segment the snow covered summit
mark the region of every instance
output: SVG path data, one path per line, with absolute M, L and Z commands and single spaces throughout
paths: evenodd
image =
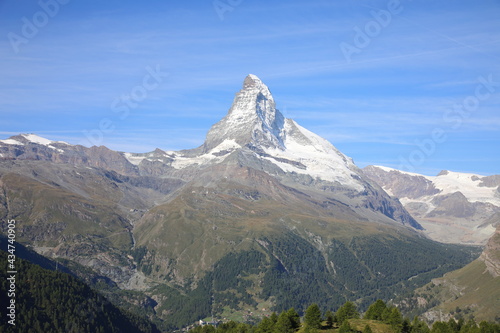
M 226 116 L 209 130 L 204 144 L 197 150 L 176 153 L 171 165 L 175 168 L 184 168 L 194 164 L 201 165 L 208 165 L 222 162 L 228 157 L 230 152 L 245 150 L 246 162 L 249 158 L 254 160 L 258 159 L 264 171 L 272 175 L 277 167 L 284 174 L 298 174 L 308 176 L 315 180 L 329 181 L 359 191 L 364 189 L 363 182 L 359 181 L 359 170 L 350 158 L 345 156 L 326 140 L 299 125 L 291 119 L 286 119 L 277 108 L 273 97 L 269 89 L 257 76 L 250 74 L 244 80 L 242 89 L 237 93 L 231 106 Z
M 236 95 L 227 115 L 209 130 L 204 146 L 205 153 L 217 146 L 225 140 L 233 140 L 241 146 L 252 144 L 257 146 L 274 147 L 283 149 L 283 136 L 284 118 L 280 111 L 276 109 L 276 105 L 269 89 L 257 76 L 250 74 L 244 79 L 243 88 Z

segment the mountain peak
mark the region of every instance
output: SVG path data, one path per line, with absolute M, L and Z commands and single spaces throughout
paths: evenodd
M 244 80 L 242 89 L 237 92 L 232 105 L 227 115 L 219 122 L 212 127 L 207 135 L 207 139 L 204 145 L 204 151 L 208 151 L 214 148 L 226 140 L 233 140 L 241 146 L 249 145 L 267 147 L 283 148 L 283 130 L 285 119 L 279 110 L 277 110 L 273 97 L 268 87 L 255 75 L 249 74 Z
M 243 85 L 243 90 L 256 90 L 260 92 L 268 98 L 272 99 L 272 96 L 269 89 L 260 79 L 260 78 L 253 74 L 249 74 L 244 80 Z
M 69 145 L 68 143 L 61 141 L 53 141 L 37 135 L 31 133 L 29 134 L 24 133 L 24 134 L 15 135 L 5 140 L 0 140 L 0 144 L 15 145 L 23 145 L 27 144 L 32 143 L 38 144 L 51 147 L 52 144 L 60 144 Z
M 198 150 L 191 152 L 195 155 L 207 157 L 207 160 L 216 161 L 211 156 L 215 153 L 217 157 L 221 152 L 231 152 L 242 149 L 247 152 L 245 160 L 252 154 L 256 159 L 255 164 L 266 164 L 265 169 L 272 173 L 278 168 L 285 173 L 306 175 L 313 178 L 340 184 L 345 187 L 361 191 L 365 188 L 365 184 L 359 179 L 358 169 L 352 160 L 344 155 L 326 140 L 302 127 L 291 119 L 286 119 L 276 107 L 274 100 L 269 89 L 257 76 L 250 74 L 244 80 L 242 89 L 237 93 L 227 115 L 209 130 L 205 143 Z
M 243 88 L 252 87 L 259 85 L 263 85 L 263 83 L 256 75 L 252 74 L 248 74 L 244 81 L 244 83 Z

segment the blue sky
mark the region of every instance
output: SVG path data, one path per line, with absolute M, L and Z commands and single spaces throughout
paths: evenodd
M 443 169 L 488 175 L 500 173 L 500 1 L 420 1 L 416 0 L 362 1 L 279 1 L 273 0 L 109 1 L 48 0 L 32 1 L 0 0 L 0 139 L 19 133 L 34 133 L 51 139 L 86 145 L 101 144 L 120 151 L 145 152 L 158 148 L 169 150 L 194 148 L 201 144 L 209 128 L 226 114 L 245 76 L 250 73 L 256 74 L 270 87 L 279 108 L 286 116 L 327 139 L 361 167 L 376 164 L 432 175 Z

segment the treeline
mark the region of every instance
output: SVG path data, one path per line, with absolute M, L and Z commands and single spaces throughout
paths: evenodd
M 15 297 L 7 298 L 8 292 L 11 287 L 6 274 L 7 253 L 0 250 L 0 260 L 3 268 L 0 272 L 0 306 L 3 318 L 0 322 L 0 332 L 21 332 L 25 333 L 46 332 L 104 332 L 136 332 L 159 333 L 157 327 L 148 320 L 117 308 L 104 297 L 76 278 L 68 274 L 56 271 L 50 271 L 20 258 L 16 258 L 15 265 L 17 271 L 15 283 Z M 10 299 L 15 299 L 15 326 L 8 323 L 6 319 L 5 312 L 10 303 Z
M 367 311 L 362 316 L 353 302 L 347 302 L 339 308 L 335 313 L 329 310 L 322 315 L 320 308 L 317 304 L 313 304 L 307 308 L 302 319 L 293 307 L 278 314 L 274 312 L 270 317 L 264 317 L 258 324 L 253 325 L 231 321 L 215 327 L 211 325 L 198 326 L 190 330 L 189 333 L 293 333 L 297 332 L 306 333 L 313 333 L 321 331 L 344 333 L 370 333 L 374 332 L 383 333 L 500 333 L 500 324 L 483 321 L 478 324 L 472 318 L 466 321 L 462 318 L 458 320 L 451 319 L 447 322 L 436 322 L 430 327 L 423 321 L 416 317 L 412 320 L 403 317 L 396 306 L 387 306 L 382 300 L 378 300 L 370 305 Z

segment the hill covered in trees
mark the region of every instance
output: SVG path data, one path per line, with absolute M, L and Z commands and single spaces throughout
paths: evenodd
M 73 276 L 59 271 L 51 271 L 17 257 L 16 262 L 16 284 L 15 295 L 16 315 L 15 326 L 8 323 L 5 314 L 0 322 L 0 332 L 21 332 L 25 333 L 38 332 L 72 332 L 76 333 L 87 332 L 132 332 L 159 333 L 160 331 L 148 320 L 121 310 L 110 303 L 107 299 Z M 10 288 L 6 269 L 1 269 L 0 274 L 0 306 L 3 310 L 8 307 L 10 300 L 7 296 Z M 6 252 L 0 250 L 0 261 L 5 268 L 9 258 Z

